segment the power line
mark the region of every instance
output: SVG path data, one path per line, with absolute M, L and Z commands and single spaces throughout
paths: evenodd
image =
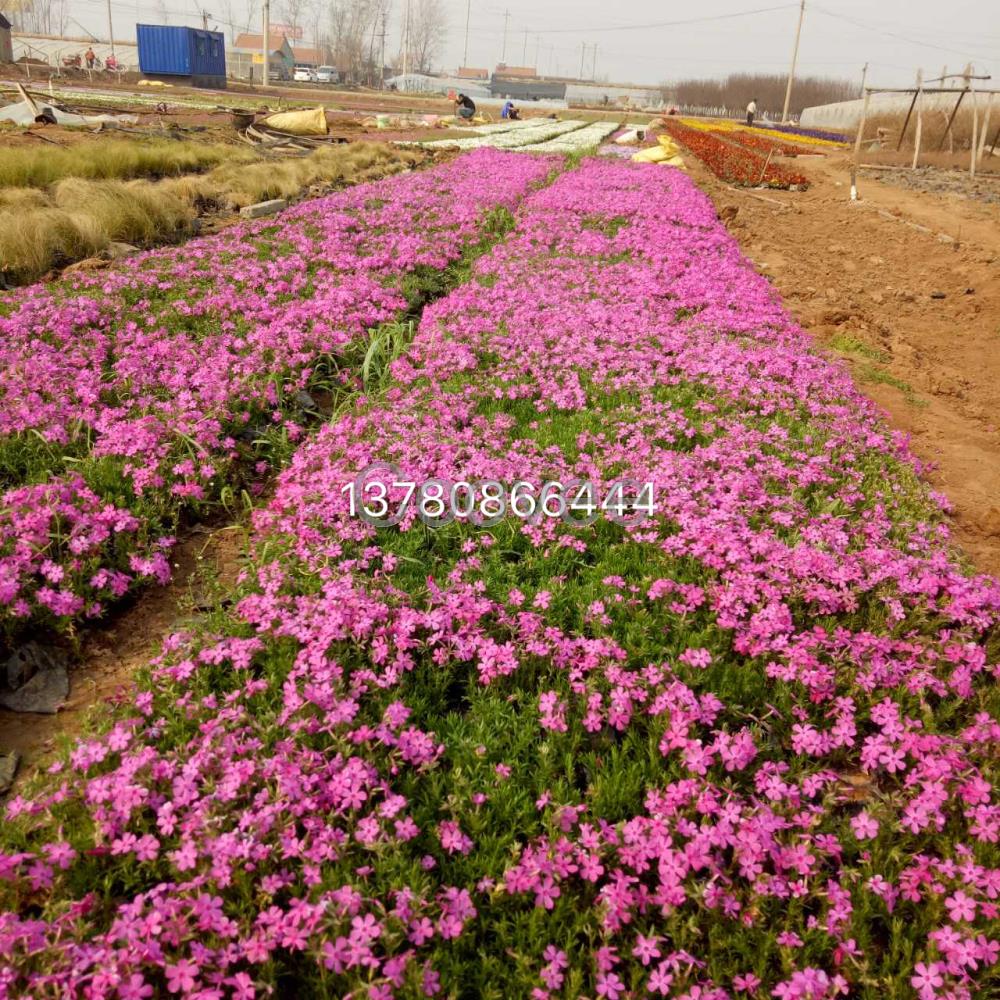
M 679 20 L 608 26 L 539 29 L 539 33 L 549 34 L 568 33 L 604 33 L 614 31 L 646 30 L 656 28 L 673 27 L 735 19 L 797 7 L 798 3 L 786 3 L 780 5 L 719 15 L 706 16 Z
M 927 42 L 881 28 L 875 24 L 858 20 L 849 16 L 836 13 L 819 6 L 813 6 L 814 10 L 822 15 L 849 23 L 853 25 L 899 41 L 952 54 L 968 57 L 970 55 L 983 59 L 991 59 L 995 56 L 968 50 L 960 50 Z

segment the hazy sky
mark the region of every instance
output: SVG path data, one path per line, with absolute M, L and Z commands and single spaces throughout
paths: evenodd
M 597 44 L 597 74 L 614 80 L 647 83 L 693 76 L 716 76 L 738 71 L 787 72 L 798 13 L 798 0 L 701 0 L 697 3 L 640 0 L 471 0 L 468 64 L 491 68 L 502 58 L 506 9 L 509 13 L 506 47 L 507 63 L 537 62 L 542 72 L 574 75 L 580 72 L 582 45 L 586 45 L 586 75 L 593 68 L 593 45 Z M 910 84 L 920 66 L 927 76 L 937 76 L 946 64 L 951 72 L 971 61 L 979 72 L 1000 74 L 1000 0 L 807 0 L 798 72 L 860 79 L 863 63 L 870 62 L 869 81 L 885 85 Z M 463 60 L 467 0 L 442 0 L 448 12 L 448 32 L 442 52 L 442 66 L 454 70 Z M 111 0 L 117 37 L 132 37 L 134 20 L 158 21 L 156 0 Z M 219 0 L 161 0 L 174 24 L 201 22 L 196 12 L 204 7 L 214 14 L 216 23 L 227 15 Z M 68 0 L 72 15 L 103 37 L 105 0 Z M 395 0 L 387 51 L 398 45 L 403 0 Z M 272 0 L 272 10 L 280 10 L 281 0 Z M 244 0 L 233 0 L 233 7 L 241 10 Z

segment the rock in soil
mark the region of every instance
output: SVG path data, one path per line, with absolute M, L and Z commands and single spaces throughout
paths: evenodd
M 0 691 L 0 706 L 16 712 L 26 712 L 42 714 L 55 714 L 68 697 L 69 691 L 69 677 L 65 664 L 57 663 L 39 671 L 15 691 Z
M 49 649 L 34 641 L 28 641 L 17 647 L 6 660 L 5 675 L 6 685 L 13 691 L 22 687 L 38 672 L 60 666 L 65 667 L 65 657 L 62 651 Z
M 20 754 L 16 751 L 9 752 L 0 754 L 0 795 L 5 794 L 11 787 L 15 778 L 20 761 Z

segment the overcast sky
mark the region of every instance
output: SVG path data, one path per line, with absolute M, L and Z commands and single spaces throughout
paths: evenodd
M 587 76 L 593 69 L 593 45 L 597 46 L 597 76 L 623 82 L 651 83 L 693 76 L 718 76 L 737 71 L 787 72 L 798 14 L 798 0 L 702 0 L 695 4 L 652 0 L 471 0 L 468 64 L 492 68 L 503 56 L 505 11 L 510 11 L 506 36 L 506 62 L 538 64 L 541 72 L 578 75 L 585 45 Z M 953 72 L 971 61 L 978 71 L 1000 74 L 1000 0 L 807 0 L 798 72 L 860 80 L 863 63 L 870 62 L 869 80 L 876 85 L 908 85 L 922 66 L 926 76 L 937 76 L 945 65 Z M 448 12 L 448 30 L 440 61 L 450 71 L 463 62 L 467 0 L 442 0 Z M 135 20 L 158 21 L 156 0 L 111 0 L 117 37 L 133 37 Z M 171 24 L 201 23 L 196 11 L 204 7 L 215 15 L 215 23 L 226 16 L 219 0 L 162 0 Z M 98 35 L 106 36 L 105 0 L 68 0 L 72 14 Z M 387 51 L 398 45 L 403 0 L 395 0 Z M 280 20 L 281 0 L 272 0 L 272 20 Z M 238 10 L 244 0 L 232 0 Z

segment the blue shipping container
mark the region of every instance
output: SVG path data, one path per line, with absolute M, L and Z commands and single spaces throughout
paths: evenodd
M 226 78 L 224 34 L 189 27 L 136 24 L 140 69 L 144 74 L 153 75 L 182 76 L 196 78 Z

